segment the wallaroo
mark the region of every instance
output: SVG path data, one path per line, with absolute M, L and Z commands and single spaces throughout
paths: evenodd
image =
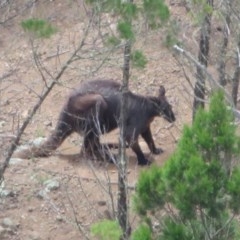
M 75 131 L 84 137 L 83 144 L 84 151 L 99 157 L 104 156 L 104 148 L 100 143 L 100 135 L 109 132 L 118 127 L 120 114 L 121 94 L 121 84 L 112 80 L 95 80 L 84 82 L 77 88 L 71 92 L 61 112 L 55 129 L 43 144 L 37 149 L 33 149 L 32 154 L 35 156 L 44 156 L 48 155 L 53 151 L 58 148 L 67 137 Z M 165 88 L 160 86 L 157 96 L 142 96 L 134 94 L 129 91 L 126 95 L 127 99 L 126 114 L 126 142 L 136 154 L 139 165 L 147 165 L 149 162 L 145 157 L 139 145 L 138 140 L 140 134 L 148 145 L 150 151 L 154 154 L 158 154 L 162 153 L 162 149 L 156 147 L 149 127 L 155 116 L 163 116 L 168 122 L 175 122 L 175 116 L 170 105 L 165 96 Z

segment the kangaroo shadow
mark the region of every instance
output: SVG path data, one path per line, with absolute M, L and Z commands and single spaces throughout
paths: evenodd
M 86 155 L 81 153 L 57 153 L 55 156 L 59 158 L 61 160 L 67 161 L 70 165 L 77 166 L 88 165 L 89 163 L 94 164 L 97 166 L 101 166 L 106 167 L 111 170 L 116 170 L 117 168 L 118 158 L 119 158 L 118 154 L 114 153 L 113 155 L 114 157 L 114 161 L 104 160 L 95 158 L 91 156 Z M 145 166 L 139 166 L 138 163 L 136 156 L 132 155 L 127 153 L 127 156 L 128 168 L 133 168 L 138 167 L 140 168 L 147 167 L 147 165 Z M 150 160 L 151 163 L 154 163 L 154 159 L 151 153 L 146 153 L 146 157 Z

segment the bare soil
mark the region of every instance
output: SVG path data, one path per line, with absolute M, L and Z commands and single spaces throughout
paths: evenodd
M 105 164 L 82 158 L 79 154 L 82 141 L 81 136 L 71 135 L 53 155 L 47 158 L 21 159 L 17 162 L 12 161 L 5 174 L 4 184 L 0 188 L 2 192 L 8 191 L 6 195 L 0 197 L 0 239 L 9 240 L 45 240 L 88 239 L 93 239 L 89 232 L 90 225 L 104 218 L 114 218 L 116 210 L 117 188 L 117 182 L 118 176 L 116 167 L 112 164 Z M 29 9 L 26 0 L 21 3 L 13 3 L 10 8 L 3 8 L 5 17 L 10 19 L 0 25 L 0 141 L 1 161 L 3 161 L 7 150 L 12 140 L 17 135 L 17 130 L 38 100 L 46 85 L 51 81 L 51 77 L 56 75 L 82 39 L 89 18 L 84 5 L 81 1 L 69 1 L 58 0 L 54 1 L 36 1 Z M 144 95 L 148 94 L 154 95 L 160 85 L 164 85 L 167 90 L 168 99 L 172 104 L 177 120 L 175 124 L 170 124 L 161 118 L 156 118 L 151 126 L 156 145 L 164 150 L 163 154 L 156 156 L 151 155 L 144 141 L 140 138 L 140 143 L 145 154 L 156 164 L 160 166 L 167 160 L 174 150 L 184 124 L 191 121 L 191 98 L 189 94 L 189 86 L 185 79 L 181 69 L 169 50 L 162 46 L 163 31 L 155 31 L 136 41 L 135 46 L 143 50 L 149 61 L 145 70 L 132 70 L 130 88 L 133 92 Z M 93 40 L 98 34 L 97 26 L 91 33 L 86 42 L 86 48 L 81 53 L 80 59 L 69 67 L 35 115 L 20 141 L 22 145 L 38 137 L 46 137 L 54 127 L 59 113 L 70 90 L 86 79 L 106 78 L 121 79 L 122 74 L 121 69 L 122 50 L 118 50 L 113 56 L 111 62 L 106 63 L 95 72 L 92 71 L 99 64 L 100 60 L 94 60 L 89 51 L 100 48 L 97 43 L 93 44 Z M 23 31 L 20 24 L 22 20 L 30 17 L 38 17 L 47 19 L 58 28 L 58 32 L 50 39 L 42 40 L 35 40 L 34 44 L 42 65 L 48 71 L 42 72 L 46 77 L 44 81 L 36 66 L 34 59 L 29 35 Z M 136 157 L 131 150 L 126 150 L 129 157 L 128 172 L 129 196 L 133 195 L 139 172 L 149 167 L 138 167 Z M 179 17 L 186 15 L 183 6 L 176 4 L 170 6 L 172 13 Z M 104 137 L 103 141 L 112 142 L 118 142 L 118 131 L 115 131 Z M 55 181 L 60 184 L 52 190 L 47 189 L 48 180 Z M 131 225 L 135 226 L 137 220 L 130 203 Z M 140 31 L 144 31 L 144 26 L 139 26 Z

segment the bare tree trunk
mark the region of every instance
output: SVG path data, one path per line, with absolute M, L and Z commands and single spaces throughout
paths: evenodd
M 199 51 L 198 58 L 200 63 L 206 67 L 207 67 L 208 63 L 209 51 L 210 38 L 211 28 L 211 13 L 208 14 L 207 13 L 202 24 L 201 31 L 199 46 Z M 201 107 L 205 108 L 204 107 L 205 89 L 205 77 L 206 79 L 205 73 L 202 69 L 202 68 L 197 67 L 196 74 L 196 81 L 194 89 L 194 93 L 193 112 L 193 119 L 194 121 L 195 114 L 198 108 Z M 213 0 L 208 0 L 208 4 L 212 7 L 213 7 Z
M 231 22 L 230 15 L 229 11 L 228 10 L 225 20 L 225 25 L 222 31 L 223 33 L 223 40 L 222 45 L 220 49 L 219 62 L 218 70 L 219 74 L 219 81 L 220 85 L 225 86 L 227 82 L 226 81 L 226 70 L 225 72 L 226 64 L 226 56 L 227 48 L 229 40 L 229 27 Z M 227 8 L 229 9 L 228 5 Z M 228 4 L 227 2 L 226 4 Z
M 128 218 L 128 209 L 127 178 L 127 167 L 126 144 L 126 114 L 127 98 L 124 96 L 128 93 L 128 88 L 130 69 L 130 64 L 131 44 L 131 40 L 128 40 L 125 45 L 124 54 L 123 76 L 122 87 L 121 109 L 120 116 L 120 125 L 119 148 L 119 152 L 118 175 L 118 220 L 121 227 L 123 231 L 123 239 L 128 239 L 130 232 L 130 228 Z
M 236 52 L 236 67 L 233 78 L 232 83 L 232 95 L 233 101 L 235 106 L 237 106 L 237 98 L 239 85 L 240 73 L 240 35 L 239 37 L 238 44 Z

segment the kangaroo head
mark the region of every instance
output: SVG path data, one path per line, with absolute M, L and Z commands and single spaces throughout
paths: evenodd
M 160 109 L 161 113 L 166 120 L 170 122 L 174 122 L 176 120 L 173 110 L 172 112 L 172 107 L 170 103 L 168 101 L 165 95 L 166 91 L 164 87 L 165 86 L 161 86 L 160 85 L 158 98 L 160 102 Z

